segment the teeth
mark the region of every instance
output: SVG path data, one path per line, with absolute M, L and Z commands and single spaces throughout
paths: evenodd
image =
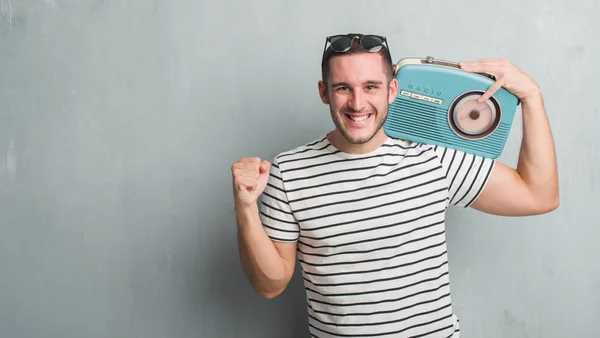
M 369 116 L 370 115 L 366 115 L 358 117 L 354 117 L 349 115 L 350 119 L 354 121 L 359 122 L 366 120 Z

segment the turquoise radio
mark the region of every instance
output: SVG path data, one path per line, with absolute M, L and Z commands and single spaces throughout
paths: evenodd
M 517 107 L 520 102 L 516 96 L 502 87 L 483 103 L 476 100 L 495 82 L 495 78 L 488 74 L 468 72 L 459 68 L 458 63 L 433 59 L 431 56 L 426 58 L 404 58 L 395 65 L 395 76 L 398 82 L 398 93 L 393 103 L 389 105 L 387 118 L 383 126 L 385 132 L 389 137 L 402 139 L 420 143 L 438 145 L 493 159 L 501 155 L 509 135 Z

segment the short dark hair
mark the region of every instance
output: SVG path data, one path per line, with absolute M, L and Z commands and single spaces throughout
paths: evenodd
M 330 48 L 327 48 L 324 52 L 321 65 L 322 79 L 327 86 L 328 83 L 327 79 L 329 75 L 330 69 L 329 61 L 333 57 L 341 55 L 346 55 L 366 53 L 373 53 L 366 50 L 362 48 L 358 42 L 358 39 L 354 39 L 351 46 L 349 50 L 345 52 L 336 52 Z M 387 48 L 384 44 L 380 50 L 374 53 L 382 55 L 382 63 L 389 83 L 391 81 L 394 75 L 394 66 Z M 361 37 L 363 36 L 363 34 L 354 33 L 350 35 Z

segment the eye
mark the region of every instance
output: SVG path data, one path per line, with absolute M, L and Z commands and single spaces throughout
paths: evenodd
M 379 88 L 375 85 L 369 85 L 365 88 L 370 91 L 378 89 Z
M 341 86 L 337 88 L 336 87 L 336 91 L 340 93 L 346 92 L 349 91 L 349 88 L 345 86 Z

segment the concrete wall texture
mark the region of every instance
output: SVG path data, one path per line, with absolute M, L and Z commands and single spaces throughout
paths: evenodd
M 243 274 L 238 258 L 229 166 L 240 157 L 255 156 L 267 158 L 318 137 L 333 127 L 327 107 L 318 98 L 319 64 L 326 35 L 352 31 L 387 35 L 393 58 L 428 55 L 455 61 L 504 56 L 536 79 L 543 90 L 557 148 L 562 206 L 552 214 L 523 218 L 504 218 L 466 210 L 449 209 L 448 240 L 454 305 L 465 337 L 598 337 L 600 333 L 600 223 L 596 209 L 600 200 L 600 134 L 598 40 L 600 4 L 596 1 L 508 0 L 503 2 L 461 1 L 276 1 L 40 0 L 0 0 L 0 338 L 204 337 L 308 337 L 303 287 L 298 269 L 286 293 L 270 302 L 255 294 Z M 521 137 L 521 117 L 519 113 L 501 160 L 515 166 Z

